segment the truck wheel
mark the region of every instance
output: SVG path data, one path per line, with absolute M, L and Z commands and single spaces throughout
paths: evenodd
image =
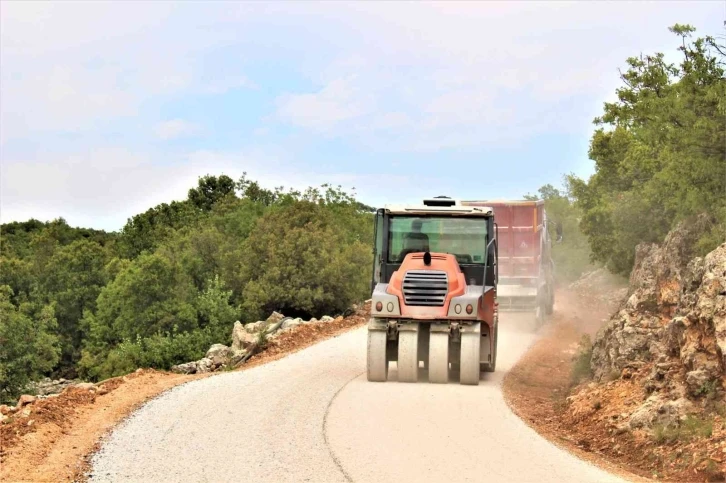
M 547 315 L 551 315 L 553 313 L 554 309 L 555 297 L 554 290 L 552 287 L 549 291 L 549 294 L 546 306 L 546 313 Z

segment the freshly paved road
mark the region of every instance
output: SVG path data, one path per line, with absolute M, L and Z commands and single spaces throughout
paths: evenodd
M 180 386 L 145 405 L 113 432 L 93 459 L 90 481 L 250 482 L 457 482 L 462 481 L 561 483 L 611 482 L 624 481 L 581 460 L 541 438 L 510 411 L 502 396 L 501 379 L 534 340 L 534 335 L 507 329 L 506 313 L 500 323 L 498 372 L 483 375 L 479 386 L 443 385 L 427 384 L 423 369 L 419 384 L 397 383 L 395 369 L 389 373 L 389 383 L 367 383 L 365 376 L 366 329 L 358 329 L 281 359 L 246 371 L 226 373 Z

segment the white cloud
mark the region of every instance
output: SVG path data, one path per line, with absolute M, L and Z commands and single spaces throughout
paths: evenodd
M 711 2 L 628 3 L 579 2 L 451 2 L 425 3 L 359 2 L 325 4 L 325 13 L 345 35 L 335 56 L 308 62 L 306 73 L 319 87 L 308 92 L 280 95 L 277 106 L 277 118 L 293 125 L 356 141 L 363 145 L 405 150 L 436 150 L 448 147 L 486 146 L 528 139 L 543 133 L 577 133 L 599 112 L 602 100 L 620 84 L 617 68 L 623 66 L 626 58 L 641 52 L 673 50 L 679 43 L 665 28 L 676 22 L 691 22 L 708 32 Z M 308 9 L 322 13 L 313 6 Z
M 154 126 L 154 131 L 158 138 L 165 140 L 170 140 L 182 137 L 188 137 L 201 133 L 201 127 L 197 124 L 186 121 L 182 119 L 174 119 L 172 120 L 162 121 Z
M 4 159 L 0 168 L 0 220 L 4 222 L 28 219 L 32 217 L 45 220 L 63 216 L 70 224 L 115 230 L 120 229 L 128 218 L 162 202 L 185 199 L 189 189 L 196 185 L 198 177 L 208 174 L 227 174 L 236 178 L 246 169 L 259 170 L 258 166 L 270 164 L 255 161 L 250 155 L 242 153 L 226 157 L 205 155 L 201 152 L 175 156 L 140 152 L 118 147 L 104 147 L 78 153 L 22 159 Z
M 365 115 L 373 110 L 372 100 L 354 77 L 334 79 L 318 92 L 307 94 L 287 94 L 280 97 L 277 102 L 277 114 L 278 118 L 296 125 L 321 131 L 325 131 L 338 124 Z
M 234 37 L 230 30 L 210 29 L 202 35 L 190 34 L 198 29 L 199 15 L 187 15 L 186 6 L 175 6 L 167 2 L 34 2 L 2 2 L 0 21 L 0 140 L 4 145 L 9 139 L 28 138 L 39 132 L 93 131 L 101 123 L 139 114 L 145 104 L 166 100 L 173 96 L 192 93 L 220 94 L 236 88 L 250 88 L 255 85 L 241 73 L 242 65 L 233 65 L 222 75 L 208 75 L 203 53 L 230 42 Z M 213 24 L 222 14 L 221 9 L 213 6 L 204 9 Z

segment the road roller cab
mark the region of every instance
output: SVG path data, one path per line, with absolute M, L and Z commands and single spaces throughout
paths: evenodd
M 398 381 L 414 382 L 418 380 L 420 362 L 430 382 L 445 383 L 458 376 L 462 384 L 478 384 L 480 371 L 494 371 L 496 364 L 497 327 L 496 291 L 497 281 L 497 232 L 492 209 L 480 206 L 462 206 L 450 198 L 440 197 L 424 201 L 423 205 L 388 206 L 377 211 L 376 218 L 371 314 L 368 330 L 367 372 L 369 381 L 387 381 L 389 362 L 397 362 Z

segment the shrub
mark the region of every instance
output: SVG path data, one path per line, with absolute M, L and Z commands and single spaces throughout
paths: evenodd
M 592 378 L 593 375 L 590 362 L 591 362 L 593 348 L 589 335 L 583 335 L 579 344 L 579 350 L 575 356 L 571 372 L 571 386 L 575 386 L 585 380 Z
M 349 221 L 360 224 L 370 221 L 362 215 L 346 217 L 336 215 L 324 205 L 306 201 L 297 202 L 273 208 L 259 219 L 254 230 L 245 242 L 243 250 L 246 254 L 241 270 L 243 309 L 250 319 L 259 318 L 275 310 L 291 315 L 320 317 L 325 314 L 342 312 L 354 302 L 366 298 L 371 262 L 370 240 L 361 241 L 350 235 L 352 231 Z
M 0 400 L 5 402 L 16 398 L 27 383 L 50 371 L 59 360 L 60 348 L 58 338 L 53 332 L 57 326 L 52 307 L 46 306 L 35 312 L 30 304 L 24 304 L 17 309 L 10 301 L 13 295 L 12 289 L 6 285 L 0 287 Z

